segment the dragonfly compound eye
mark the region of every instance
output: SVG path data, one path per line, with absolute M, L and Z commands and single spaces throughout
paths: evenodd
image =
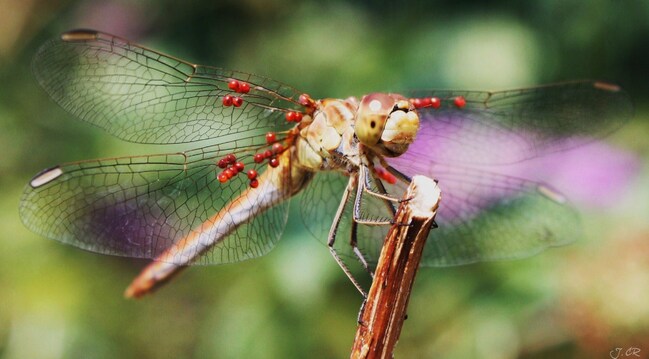
M 381 93 L 373 93 L 363 97 L 360 103 L 355 122 L 355 132 L 360 142 L 369 147 L 375 146 L 379 141 L 387 120 L 396 102 L 390 95 Z
M 416 134 L 419 128 L 419 119 L 417 114 L 406 99 L 400 95 L 375 93 L 363 97 L 360 104 L 355 124 L 355 132 L 360 142 L 369 147 L 387 156 L 397 156 L 403 154 L 414 140 Z
M 419 118 L 416 111 L 402 110 L 394 110 L 388 117 L 380 139 L 379 144 L 383 149 L 383 153 L 387 155 L 396 156 L 405 153 L 409 146 L 414 140 L 419 128 Z

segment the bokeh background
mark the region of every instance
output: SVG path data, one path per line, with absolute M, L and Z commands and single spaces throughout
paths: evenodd
M 606 151 L 633 164 L 614 194 L 602 193 L 605 201 L 578 198 L 588 239 L 524 260 L 420 271 L 395 357 L 405 358 L 607 358 L 620 353 L 649 356 L 649 2 L 643 0 L 445 1 L 322 1 L 258 0 L 181 2 L 172 0 L 104 1 L 0 0 L 0 325 L 0 358 L 341 358 L 349 355 L 361 298 L 322 245 L 305 231 L 295 207 L 283 239 L 274 251 L 262 258 L 233 265 L 192 268 L 154 295 L 139 301 L 122 299 L 122 290 L 147 262 L 96 255 L 48 241 L 25 230 L 17 214 L 21 190 L 35 172 L 60 162 L 107 156 L 154 153 L 162 148 L 123 143 L 75 119 L 46 97 L 31 74 L 30 59 L 43 41 L 71 28 L 93 28 L 114 33 L 189 60 L 263 75 L 285 82 L 316 97 L 343 97 L 375 91 L 396 91 L 412 88 L 500 89 L 569 79 L 594 78 L 618 82 L 632 95 L 637 111 L 632 122 L 607 139 Z

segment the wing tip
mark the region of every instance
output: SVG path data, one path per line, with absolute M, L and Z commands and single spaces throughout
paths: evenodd
M 597 89 L 612 92 L 619 92 L 622 90 L 621 87 L 615 84 L 605 82 L 601 81 L 596 81 L 593 83 L 593 87 Z
M 42 171 L 33 177 L 29 183 L 31 187 L 35 189 L 40 187 L 54 180 L 63 174 L 63 170 L 58 166 L 54 166 L 56 167 L 49 168 Z
M 547 185 L 543 184 L 542 184 L 537 187 L 537 191 L 547 198 L 548 198 L 553 201 L 560 204 L 566 204 L 569 200 L 563 195 L 556 190 Z
M 95 40 L 99 37 L 99 32 L 94 30 L 86 29 L 77 29 L 69 31 L 62 33 L 60 37 L 62 41 L 69 42 L 81 42 Z

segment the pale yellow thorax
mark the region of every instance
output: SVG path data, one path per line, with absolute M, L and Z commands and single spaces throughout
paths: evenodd
M 353 152 L 352 144 L 354 131 L 353 123 L 356 113 L 357 101 L 351 98 L 346 100 L 330 99 L 319 101 L 318 108 L 314 113 L 310 123 L 301 129 L 296 145 L 297 149 L 297 157 L 299 164 L 312 170 L 333 169 L 331 164 L 327 161 L 337 152 L 342 153 Z
M 311 116 L 306 116 L 300 126 L 299 136 L 296 141 L 296 154 L 299 165 L 313 171 L 339 169 L 347 164 L 357 167 L 360 163 L 359 143 L 363 145 L 365 149 L 379 155 L 393 157 L 403 154 L 414 140 L 419 127 L 419 117 L 410 102 L 402 96 L 394 94 L 375 93 L 363 97 L 360 102 L 354 98 L 342 99 L 327 99 L 318 101 L 316 109 Z

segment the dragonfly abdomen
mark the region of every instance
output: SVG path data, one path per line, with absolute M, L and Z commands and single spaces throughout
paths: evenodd
M 270 167 L 259 176 L 259 188 L 249 187 L 236 198 L 181 239 L 168 248 L 134 280 L 127 290 L 126 295 L 130 297 L 138 297 L 147 293 L 170 278 L 185 266 L 191 264 L 198 258 L 223 242 L 243 224 L 253 220 L 259 215 L 273 206 L 288 199 L 303 189 L 309 183 L 313 173 L 293 164 L 294 148 L 282 153 L 278 158 L 279 163 L 277 167 Z

